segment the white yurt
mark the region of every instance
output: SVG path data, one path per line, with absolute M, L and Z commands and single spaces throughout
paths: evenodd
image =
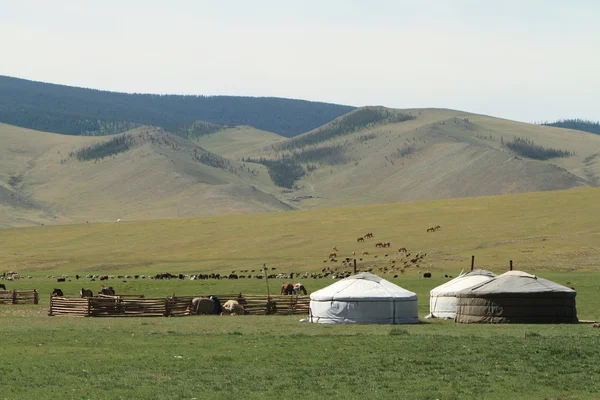
M 454 319 L 456 315 L 457 293 L 461 291 L 482 283 L 496 277 L 494 273 L 481 269 L 477 269 L 461 275 L 435 288 L 430 291 L 430 314 L 425 318 L 441 318 Z
M 374 274 L 364 272 L 349 277 L 339 281 L 327 287 L 312 293 L 310 297 L 309 321 L 315 323 L 350 323 L 403 324 L 418 323 L 417 295 L 398 286 Z

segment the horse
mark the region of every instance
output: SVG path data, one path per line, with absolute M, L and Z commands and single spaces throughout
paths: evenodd
M 301 293 L 305 295 L 307 295 L 307 291 L 302 283 L 295 283 L 293 286 L 293 293 L 297 295 L 298 295 Z
M 336 252 L 339 251 L 337 247 L 338 246 L 334 246 L 332 249 L 332 251 Z
M 391 243 L 390 242 L 386 242 L 382 244 L 382 247 L 390 247 L 391 245 Z
M 361 242 L 365 240 L 364 239 L 363 237 L 359 237 L 358 239 L 357 237 L 357 242 Z
M 328 258 L 333 258 L 337 257 L 337 255 L 334 251 L 334 253 L 330 253 Z
M 385 245 L 381 242 L 379 242 L 375 244 L 376 249 L 378 247 L 382 247 Z
M 93 293 L 92 290 L 88 289 L 81 288 L 83 289 L 80 290 L 80 296 L 81 298 L 88 297 L 93 297 Z
M 441 228 L 442 227 L 438 225 L 434 227 L 434 230 L 437 230 Z
M 280 294 L 283 295 L 292 295 L 294 292 L 294 284 L 292 283 L 283 283 L 282 285 Z
M 407 249 L 403 247 L 401 248 L 400 249 L 399 247 L 398 252 L 405 253 L 407 252 Z
M 427 228 L 427 232 L 435 232 L 435 228 L 433 227 L 429 227 L 431 228 Z

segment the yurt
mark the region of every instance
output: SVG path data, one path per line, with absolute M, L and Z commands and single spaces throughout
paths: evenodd
M 315 292 L 310 295 L 310 301 L 309 322 L 318 323 L 406 324 L 418 323 L 417 295 L 398 286 L 376 275 L 364 272 L 346 278 Z
M 542 278 L 520 271 L 509 271 L 492 279 L 457 293 L 456 322 L 467 323 L 574 323 L 578 322 L 575 302 L 576 292 L 572 289 Z
M 457 293 L 487 281 L 495 277 L 497 274 L 481 269 L 477 269 L 461 275 L 435 288 L 430 291 L 430 314 L 425 318 L 441 318 L 454 319 L 456 315 Z

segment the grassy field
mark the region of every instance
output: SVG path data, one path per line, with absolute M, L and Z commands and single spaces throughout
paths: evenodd
M 423 251 L 427 255 L 421 265 L 406 267 L 406 274 L 419 274 L 426 269 L 434 273 L 458 273 L 460 269 L 469 267 L 471 255 L 476 255 L 476 265 L 500 272 L 507 269 L 509 260 L 514 260 L 515 268 L 530 271 L 598 271 L 600 252 L 597 245 L 600 234 L 600 188 L 574 190 L 513 195 L 292 212 L 131 222 L 53 226 L 0 230 L 0 270 L 11 270 L 36 276 L 63 273 L 151 274 L 161 272 L 181 273 L 226 272 L 261 268 L 263 263 L 279 272 L 319 271 L 325 267 L 337 268 L 340 264 L 324 263 L 334 245 L 338 248 L 337 259 L 357 255 L 359 268 L 391 268 L 393 260 L 402 265 L 405 260 L 396 250 L 404 246 L 411 252 Z M 375 238 L 357 244 L 357 237 L 373 231 Z M 379 249 L 374 246 L 377 241 L 391 242 L 390 249 Z M 425 229 L 437 225 L 442 228 L 434 233 L 427 233 Z M 369 256 L 360 256 L 364 250 L 369 252 Z
M 6 283 L 9 288 L 37 288 L 41 293 L 40 305 L 0 306 L 0 398 L 11 399 L 229 399 L 234 398 L 263 399 L 299 396 L 307 398 L 474 399 L 600 399 L 600 334 L 587 323 L 572 325 L 465 325 L 427 319 L 429 290 L 469 267 L 470 255 L 476 255 L 476 265 L 501 274 L 513 258 L 515 267 L 576 289 L 579 320 L 600 320 L 600 280 L 597 243 L 599 235 L 600 189 L 575 190 L 456 200 L 296 212 L 170 220 L 37 227 L 0 230 L 0 271 L 13 270 L 33 278 Z M 258 270 L 265 263 L 276 272 L 320 271 L 333 245 L 340 249 L 338 259 L 367 249 L 371 254 L 358 264 L 418 294 L 420 324 L 408 326 L 327 326 L 297 322 L 302 316 L 189 317 L 173 318 L 76 318 L 47 316 L 49 292 L 56 286 L 72 297 L 83 287 L 98 291 L 100 282 L 72 278 L 75 273 L 129 274 L 223 272 L 245 268 Z M 253 279 L 193 281 L 116 279 L 108 282 L 120 293 L 142 293 L 151 298 L 175 294 L 266 293 L 266 281 Z M 397 278 L 378 269 L 392 266 L 386 260 L 402 261 L 395 247 L 428 253 L 420 268 L 412 266 Z M 301 280 L 310 292 L 333 283 L 331 279 Z M 71 274 L 70 282 L 58 283 L 45 275 Z M 363 244 L 356 243 L 357 237 L 372 231 L 376 238 Z M 392 249 L 375 249 L 375 241 L 392 241 Z M 282 280 L 269 280 L 271 292 L 276 292 Z M 441 225 L 439 232 L 426 233 L 427 226 Z M 425 269 L 434 273 L 431 279 L 421 278 Z

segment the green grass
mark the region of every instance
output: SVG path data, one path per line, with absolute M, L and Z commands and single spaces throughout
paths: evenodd
M 3 323 L 1 349 L 4 362 L 0 364 L 0 384 L 3 398 L 14 399 L 48 398 L 81 399 L 183 399 L 279 398 L 289 391 L 306 398 L 502 399 L 511 398 L 532 399 L 555 398 L 588 399 L 600 396 L 599 335 L 588 325 L 537 325 L 472 326 L 443 321 L 403 327 L 377 326 L 325 326 L 298 322 L 299 317 L 195 317 L 173 318 L 85 319 L 62 317 L 5 317 Z
M 41 295 L 39 306 L 0 306 L 0 399 L 75 399 L 265 399 L 292 396 L 308 398 L 473 399 L 591 399 L 600 397 L 600 334 L 588 324 L 564 325 L 462 325 L 449 321 L 427 320 L 429 291 L 470 265 L 470 255 L 475 253 L 477 266 L 501 273 L 512 258 L 516 267 L 577 289 L 578 316 L 582 320 L 600 320 L 600 279 L 597 244 L 599 235 L 600 189 L 588 189 L 559 192 L 285 213 L 105 224 L 91 224 L 0 230 L 0 266 L 34 278 L 5 283 L 10 288 L 37 288 Z M 68 273 L 150 274 L 158 272 L 229 272 L 243 268 L 259 270 L 263 263 L 277 271 L 318 271 L 329 263 L 322 262 L 334 245 L 340 249 L 339 258 L 367 248 L 372 254 L 358 265 L 374 268 L 374 272 L 418 294 L 420 324 L 407 326 L 323 325 L 299 323 L 300 316 L 192 317 L 170 318 L 76 318 L 47 316 L 49 294 L 55 286 L 74 297 L 82 287 L 97 291 L 101 282 L 84 279 L 59 284 L 44 275 Z M 151 296 L 234 293 L 266 293 L 266 282 L 257 280 L 170 281 L 118 279 L 107 282 L 120 293 L 141 293 Z M 400 246 L 427 252 L 426 263 L 419 269 L 411 267 L 397 278 L 383 272 L 385 254 Z M 311 292 L 333 283 L 330 279 L 301 280 Z M 376 239 L 358 245 L 356 238 L 370 231 Z M 392 241 L 392 249 L 375 249 L 375 241 Z M 277 292 L 281 280 L 269 280 L 271 293 Z M 438 232 L 426 233 L 427 226 L 442 225 Z M 433 273 L 431 280 L 420 277 L 425 268 Z

